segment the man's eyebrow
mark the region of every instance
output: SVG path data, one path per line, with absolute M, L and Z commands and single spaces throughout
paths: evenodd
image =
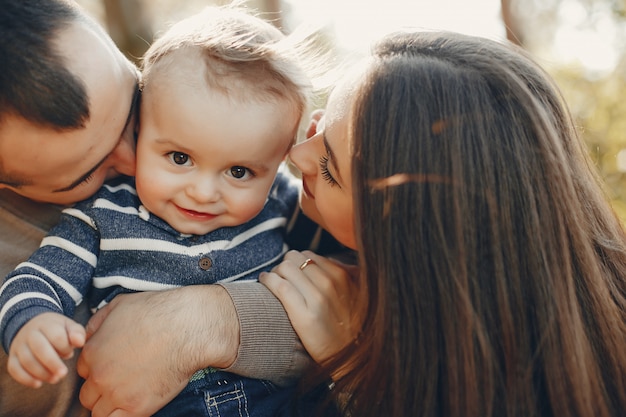
M 327 157 L 334 169 L 337 179 L 341 182 L 343 182 L 342 180 L 340 171 L 338 167 L 336 159 L 331 147 L 330 146 L 326 136 L 326 133 L 324 131 L 323 138 L 323 143 L 328 156 L 329 157 Z
M 118 141 L 113 149 L 93 167 L 79 178 L 71 183 L 69 186 L 54 190 L 54 193 L 70 191 L 79 185 L 92 175 L 104 162 L 110 155 L 120 142 Z M 120 136 L 120 141 L 123 135 L 132 120 L 136 112 L 140 94 L 139 84 L 137 80 L 135 83 L 135 89 L 131 103 L 131 105 L 128 116 L 123 128 L 122 133 Z
M 17 177 L 12 176 L 8 174 L 0 173 L 0 184 L 18 189 L 28 185 L 32 185 L 32 181 L 31 181 Z

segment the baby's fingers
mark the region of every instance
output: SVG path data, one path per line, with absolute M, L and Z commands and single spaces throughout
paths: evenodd
M 61 354 L 59 349 L 53 345 L 54 341 L 47 338 L 43 337 L 40 345 L 35 348 L 35 346 L 31 347 L 33 354 L 39 363 L 43 365 L 48 374 L 48 378 L 41 378 L 46 382 L 53 384 L 56 383 L 66 375 L 68 371 L 67 367 L 59 355 Z M 64 340 L 67 340 L 66 335 Z
M 15 340 L 11 347 L 8 366 L 8 371 L 17 381 L 29 386 L 41 385 L 41 381 L 49 383 L 56 383 L 67 374 L 67 368 L 57 353 L 55 349 L 41 332 L 36 331 L 30 333 L 24 338 Z M 33 380 L 39 381 L 39 384 L 33 383 Z
M 59 351 L 59 353 L 64 359 L 68 359 L 72 357 L 75 349 L 77 348 L 81 348 L 84 346 L 86 339 L 86 332 L 85 328 L 81 325 L 73 321 L 68 319 L 66 323 L 67 339 L 68 337 L 69 345 L 67 348 L 67 351 L 63 352 Z
M 13 379 L 19 383 L 26 386 L 33 388 L 40 388 L 42 385 L 42 380 L 31 375 L 31 373 L 24 368 L 21 363 L 17 356 L 11 354 L 8 359 L 7 366 L 7 370 Z M 41 367 L 41 372 L 43 373 L 46 371 Z
M 63 359 L 68 359 L 73 356 L 75 348 L 79 348 L 83 346 L 85 342 L 86 334 L 84 327 L 71 319 L 62 315 L 53 313 L 46 313 L 32 320 L 36 320 L 41 317 L 38 329 L 46 338 L 54 350 L 57 356 Z M 49 351 L 41 352 L 48 356 L 40 358 L 45 364 L 47 360 L 53 361 Z M 55 361 L 57 368 L 59 361 Z M 33 345 L 33 352 L 35 350 Z

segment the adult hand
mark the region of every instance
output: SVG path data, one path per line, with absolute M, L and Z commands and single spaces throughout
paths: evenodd
M 283 305 L 295 330 L 307 351 L 316 362 L 321 363 L 355 340 L 360 331 L 363 306 L 359 306 L 357 302 L 358 294 L 356 285 L 357 267 L 343 264 L 317 255 L 309 251 L 300 252 L 290 251 L 285 256 L 284 261 L 270 272 L 261 274 L 260 281 L 270 289 Z M 313 260 L 303 267 L 307 259 Z
M 87 325 L 88 339 L 78 360 L 78 372 L 85 380 L 80 393 L 81 404 L 92 411 L 92 417 L 150 416 L 164 406 L 184 388 L 192 374 L 199 369 L 211 366 L 221 368 L 227 367 L 235 360 L 239 343 L 239 328 L 237 315 L 229 295 L 222 287 L 215 285 L 181 287 L 177 290 L 120 295 L 97 313 Z

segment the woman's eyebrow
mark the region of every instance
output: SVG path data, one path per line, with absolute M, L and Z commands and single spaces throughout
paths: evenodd
M 326 152 L 328 156 L 328 159 L 331 164 L 332 165 L 335 172 L 336 180 L 338 180 L 343 183 L 343 182 L 340 171 L 338 167 L 334 152 L 330 146 L 326 136 L 326 132 L 324 130 L 323 137 L 323 142 Z

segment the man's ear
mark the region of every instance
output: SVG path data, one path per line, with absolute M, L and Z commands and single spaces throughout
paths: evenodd
M 317 132 L 317 127 L 319 120 L 323 117 L 324 113 L 324 110 L 320 109 L 319 109 L 312 112 L 310 118 L 311 116 L 311 119 L 308 127 L 306 133 L 306 138 L 308 139 L 315 135 Z

